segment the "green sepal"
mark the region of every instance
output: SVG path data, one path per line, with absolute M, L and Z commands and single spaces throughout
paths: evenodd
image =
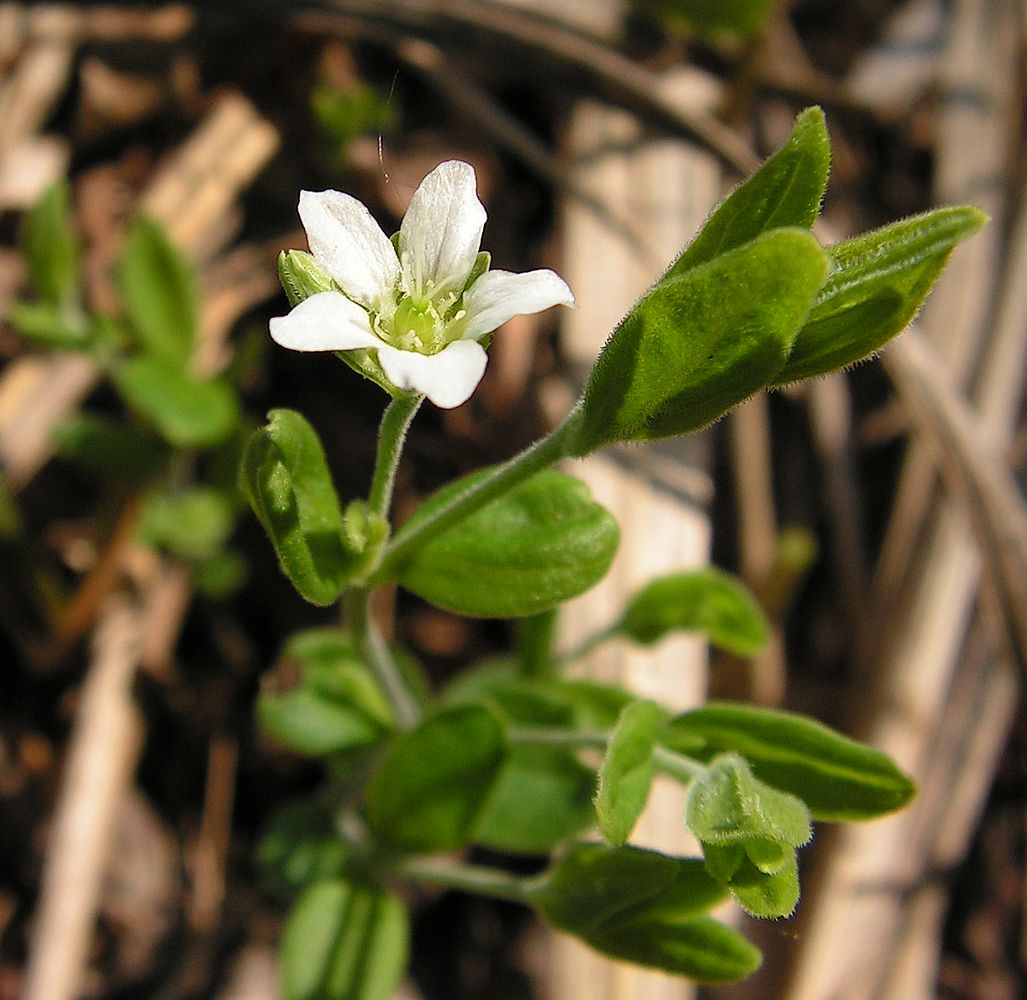
M 281 943 L 281 977 L 284 1000 L 390 1000 L 406 969 L 409 946 L 409 922 L 405 906 L 392 895 L 377 887 L 337 880 L 317 882 L 309 886 L 299 898 L 284 927 Z
M 152 220 L 140 215 L 131 224 L 114 268 L 117 286 L 128 321 L 145 354 L 161 360 L 170 368 L 183 369 L 192 354 L 198 325 L 198 300 L 194 274 L 182 254 L 171 243 L 163 229 Z
M 420 853 L 454 851 L 468 844 L 507 756 L 505 733 L 496 715 L 483 706 L 461 705 L 440 711 L 421 722 L 418 727 L 395 738 L 367 789 L 367 819 L 379 843 L 389 851 Z
M 643 645 L 651 645 L 674 630 L 696 631 L 706 634 L 712 644 L 736 655 L 751 656 L 761 651 L 770 639 L 770 626 L 763 611 L 750 591 L 735 577 L 713 566 L 697 570 L 681 572 L 653 580 L 632 596 L 615 631 Z
M 569 444 L 570 453 L 580 456 L 617 441 L 654 439 L 690 432 L 707 425 L 769 383 L 786 363 L 794 338 L 827 274 L 827 256 L 808 231 L 779 228 L 658 284 L 640 300 L 613 333 L 594 367 L 585 390 L 577 435 Z
M 290 306 L 294 307 L 309 297 L 322 292 L 333 291 L 342 292 L 331 276 L 310 253 L 298 250 L 283 251 L 279 255 L 277 261 L 278 276 L 287 297 Z
M 606 574 L 617 547 L 620 531 L 608 512 L 592 500 L 587 485 L 561 472 L 550 470 L 537 474 L 423 545 L 396 573 L 399 584 L 433 604 L 459 614 L 478 617 L 515 617 L 539 613 L 587 590 Z M 444 487 L 413 514 L 404 528 L 413 527 L 489 472 L 482 470 Z
M 611 736 L 598 776 L 598 782 L 594 802 L 599 828 L 606 840 L 616 846 L 626 843 L 648 799 L 654 773 L 653 753 L 659 731 L 666 720 L 666 712 L 652 701 L 641 700 L 629 704 L 623 710 Z
M 312 756 L 325 756 L 354 748 L 372 745 L 382 739 L 393 727 L 393 716 L 388 703 L 348 636 L 335 629 L 316 629 L 294 634 L 283 651 L 284 660 L 300 669 L 299 682 L 285 691 L 278 691 L 269 683 L 263 687 L 257 702 L 257 715 L 263 729 L 280 744 L 296 752 Z
M 127 361 L 113 371 L 112 377 L 116 387 L 129 406 L 149 423 L 168 443 L 177 448 L 202 448 L 220 444 L 234 431 L 239 419 L 239 406 L 236 394 L 229 384 L 219 379 L 204 380 L 196 378 L 155 356 L 140 356 Z
M 661 280 L 675 277 L 726 252 L 737 248 L 769 230 L 785 227 L 811 228 L 819 212 L 826 188 L 830 169 L 831 151 L 824 114 L 818 106 L 802 111 L 786 143 L 716 207 L 692 242 L 673 263 Z
M 908 325 L 923 303 L 956 246 L 987 223 L 987 216 L 975 207 L 963 206 L 938 209 L 880 228 L 829 248 L 833 268 L 797 337 L 787 363 L 772 381 L 776 386 L 814 377 L 850 365 L 871 355 Z
M 277 408 L 268 414 L 268 425 L 251 436 L 244 451 L 240 477 L 241 487 L 274 546 L 280 567 L 303 598 L 315 604 L 328 605 L 337 600 L 363 555 L 348 548 L 342 513 L 320 440 L 313 428 L 298 412 Z
M 54 306 L 78 301 L 79 295 L 79 247 L 72 216 L 70 185 L 63 179 L 51 185 L 25 215 L 22 221 L 20 240 L 32 284 L 41 297 Z
M 698 860 L 677 858 L 629 846 L 575 845 L 542 876 L 528 898 L 550 924 L 609 956 L 711 984 L 737 981 L 754 972 L 761 962 L 760 952 L 738 934 L 705 915 L 728 894 Z
M 662 733 L 661 740 L 669 749 L 707 762 L 721 753 L 732 752 L 745 757 L 758 779 L 803 799 L 815 820 L 865 820 L 897 810 L 909 802 L 915 793 L 915 785 L 884 753 L 848 738 L 813 719 L 789 712 L 728 703 L 712 703 L 675 717 Z

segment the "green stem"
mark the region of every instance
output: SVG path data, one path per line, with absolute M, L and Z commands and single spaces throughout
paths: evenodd
M 420 714 L 416 700 L 383 638 L 371 620 L 371 585 L 349 587 L 344 596 L 346 619 L 355 643 L 392 706 L 398 726 L 402 729 L 412 728 L 417 722 Z M 420 396 L 402 396 L 391 401 L 383 414 L 378 435 L 376 461 L 368 498 L 369 514 L 388 518 L 396 474 L 408 428 L 424 397 Z
M 554 665 L 555 669 L 559 670 L 584 657 L 594 649 L 614 636 L 618 633 L 618 626 L 615 624 L 593 634 L 581 642 L 578 646 L 556 658 Z
M 414 727 L 420 716 L 419 707 L 400 669 L 383 638 L 371 620 L 370 609 L 371 589 L 366 587 L 351 587 L 343 594 L 346 619 L 352 638 L 392 707 L 398 728 L 406 730 Z
M 580 419 L 580 410 L 574 410 L 560 426 L 520 454 L 493 469 L 428 517 L 421 519 L 409 529 L 401 529 L 386 548 L 381 563 L 369 580 L 373 583 L 382 583 L 394 578 L 396 572 L 415 551 L 457 523 L 522 482 L 568 455 L 567 444 L 572 440 Z
M 402 396 L 392 400 L 385 410 L 379 428 L 376 463 L 368 498 L 369 512 L 388 518 L 396 473 L 408 428 L 423 400 L 424 396 Z
M 490 867 L 451 862 L 444 862 L 415 858 L 398 861 L 392 869 L 395 874 L 419 882 L 432 884 L 485 896 L 528 904 L 528 891 L 533 879 L 516 876 Z
M 606 751 L 611 734 L 604 731 L 584 731 L 556 728 L 536 728 L 522 727 L 509 730 L 508 737 L 511 743 L 539 746 L 579 748 L 584 747 Z M 700 762 L 658 745 L 653 748 L 653 762 L 658 770 L 683 784 L 687 784 L 703 777 L 709 769 Z

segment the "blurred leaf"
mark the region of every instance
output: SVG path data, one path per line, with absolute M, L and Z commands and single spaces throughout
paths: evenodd
M 661 280 L 675 277 L 726 252 L 740 247 L 770 229 L 786 227 L 811 228 L 819 212 L 826 188 L 830 169 L 831 149 L 823 112 L 819 107 L 810 107 L 799 115 L 791 135 L 782 147 L 716 207 L 695 238 L 671 266 Z
M 319 84 L 314 88 L 311 99 L 312 108 L 321 127 L 339 148 L 340 153 L 355 139 L 367 133 L 389 131 L 395 124 L 396 116 L 392 106 L 371 87 L 359 80 L 344 89 Z
M 612 442 L 668 437 L 700 429 L 763 387 L 781 370 L 827 272 L 827 256 L 810 234 L 800 229 L 776 229 L 656 285 L 634 307 L 608 340 L 589 378 L 584 395 L 579 433 L 571 445 L 575 455 L 584 455 Z
M 377 838 L 389 849 L 408 852 L 439 852 L 459 849 L 471 840 L 474 827 L 497 780 L 506 756 L 505 735 L 494 713 L 482 707 L 469 705 L 444 709 L 422 722 L 417 728 L 396 738 L 367 789 L 368 821 Z
M 93 414 L 80 414 L 59 424 L 54 430 L 54 440 L 58 453 L 68 459 L 79 463 L 100 476 L 133 480 L 144 480 L 154 474 L 168 462 L 171 452 L 166 443 L 148 432 L 124 422 Z
M 539 613 L 590 588 L 605 575 L 618 545 L 619 529 L 609 514 L 593 501 L 585 484 L 556 470 L 541 472 L 428 542 L 399 568 L 398 581 L 402 586 L 435 605 L 460 614 L 481 617 L 514 617 Z M 483 470 L 445 486 L 412 515 L 404 528 L 412 527 L 487 472 Z
M 772 0 L 636 0 L 642 8 L 667 19 L 671 27 L 689 27 L 703 34 L 718 35 L 751 35 L 761 31 L 773 9 Z
M 167 365 L 154 357 L 139 357 L 125 363 L 112 373 L 115 385 L 130 407 L 149 422 L 175 448 L 200 448 L 215 445 L 225 440 L 235 428 L 239 415 L 238 401 L 233 390 L 228 384 L 218 380 L 200 380 Z
M 194 276 L 183 256 L 169 241 L 163 229 L 155 221 L 139 216 L 131 223 L 116 264 L 115 272 L 118 288 L 127 317 L 146 354 L 165 363 L 168 368 L 182 370 L 192 354 L 196 332 L 198 306 Z
M 706 568 L 674 574 L 650 582 L 632 597 L 616 630 L 644 645 L 654 644 L 672 630 L 697 631 L 706 634 L 714 645 L 740 656 L 751 656 L 764 649 L 770 637 L 770 627 L 762 610 L 750 591 L 736 578 L 716 568 Z
M 915 786 L 884 753 L 850 739 L 809 718 L 792 713 L 729 703 L 713 703 L 675 717 L 660 737 L 668 748 L 706 762 L 724 751 L 738 753 L 748 761 L 755 775 L 766 783 L 802 798 L 816 820 L 854 820 L 871 818 L 899 809 L 913 797 Z
M 694 859 L 680 859 L 636 848 L 576 845 L 543 876 L 530 898 L 548 922 L 609 956 L 709 983 L 734 982 L 752 973 L 760 964 L 760 953 L 740 935 L 704 915 L 727 896 L 724 888 L 707 873 L 702 863 Z
M 234 504 L 222 492 L 203 487 L 197 487 L 187 490 L 155 490 L 146 497 L 140 518 L 139 536 L 143 544 L 191 559 L 202 559 L 217 554 L 223 547 L 234 526 Z
M 84 351 L 93 347 L 93 331 L 88 321 L 73 304 L 70 308 L 62 303 L 14 301 L 8 305 L 6 319 L 18 333 L 39 345 L 51 349 Z
M 19 507 L 6 476 L 0 468 L 0 541 L 11 541 L 16 539 L 22 534 L 23 526 L 23 521 Z
M 346 870 L 351 850 L 336 828 L 335 810 L 317 801 L 301 800 L 276 809 L 262 835 L 257 848 L 257 858 L 262 882 L 270 891 L 283 896 L 293 896 L 312 882 L 341 878 Z
M 328 605 L 338 599 L 358 556 L 346 546 L 342 513 L 320 441 L 315 431 L 300 414 L 290 410 L 278 409 L 270 412 L 267 426 L 253 434 L 245 449 L 241 473 L 242 488 L 274 547 L 282 570 L 303 598 L 315 604 Z
M 24 217 L 22 222 L 21 243 L 32 283 L 42 298 L 52 305 L 66 304 L 77 300 L 79 292 L 79 248 L 71 211 L 71 192 L 67 181 L 62 179 L 50 187 Z
M 238 553 L 230 550 L 224 550 L 207 556 L 195 562 L 192 568 L 192 579 L 197 589 L 203 594 L 211 599 L 222 600 L 237 592 L 246 580 L 249 568 L 246 559 Z
M 783 385 L 846 367 L 872 354 L 907 326 L 923 303 L 956 246 L 979 230 L 987 222 L 987 216 L 975 207 L 961 206 L 934 210 L 878 229 L 829 248 L 833 268 L 797 338 L 786 365 L 775 377 L 774 385 Z
M 474 830 L 473 843 L 496 850 L 517 854 L 536 855 L 547 854 L 562 842 L 592 826 L 595 818 L 592 802 L 596 774 L 579 761 L 573 751 L 547 747 L 514 745 L 511 749 Z
M 379 742 L 392 726 L 392 714 L 383 695 L 347 636 L 335 630 L 319 629 L 296 634 L 286 646 L 283 656 L 299 664 L 301 678 L 296 686 L 281 693 L 265 687 L 257 700 L 257 712 L 262 728 L 278 742 L 294 751 L 313 756 L 323 756 Z
M 633 702 L 625 707 L 612 734 L 599 774 L 595 802 L 595 810 L 601 832 L 609 843 L 619 846 L 627 841 L 648 798 L 654 772 L 653 753 L 657 734 L 666 720 L 666 713 L 655 702 L 641 700 Z
M 343 881 L 322 881 L 307 888 L 291 913 L 283 931 L 281 947 L 281 971 L 284 1000 L 390 1000 L 406 969 L 409 937 L 408 917 L 404 906 L 391 895 L 376 887 L 354 885 Z

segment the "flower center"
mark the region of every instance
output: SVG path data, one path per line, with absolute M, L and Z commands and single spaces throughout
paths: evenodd
M 379 314 L 371 320 L 375 331 L 383 340 L 400 349 L 430 355 L 438 353 L 451 342 L 459 337 L 464 311 L 455 309 L 455 297 L 448 296 L 438 302 L 428 298 L 403 295 L 396 306 L 391 319 Z

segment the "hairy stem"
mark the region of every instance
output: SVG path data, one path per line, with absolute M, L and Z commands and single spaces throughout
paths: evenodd
M 402 396 L 391 401 L 384 412 L 379 429 L 376 463 L 368 499 L 368 505 L 370 513 L 388 517 L 396 473 L 408 429 L 412 420 L 423 401 L 424 396 Z
M 567 444 L 573 437 L 580 419 L 580 411 L 575 410 L 551 433 L 518 455 L 495 468 L 434 512 L 432 516 L 423 519 L 407 530 L 401 529 L 385 550 L 381 563 L 370 579 L 372 583 L 381 583 L 393 578 L 395 573 L 416 550 L 454 525 L 538 472 L 542 471 L 568 455 Z

